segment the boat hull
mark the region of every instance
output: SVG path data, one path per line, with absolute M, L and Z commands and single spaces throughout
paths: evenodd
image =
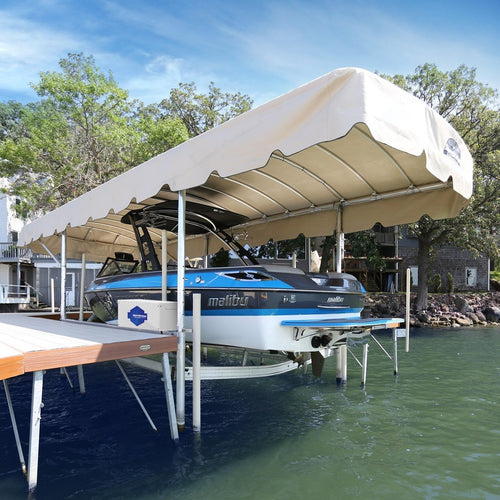
M 201 293 L 201 331 L 203 344 L 224 345 L 255 349 L 300 352 L 319 350 L 326 346 L 313 346 L 310 337 L 297 336 L 294 328 L 282 325 L 283 320 L 322 320 L 359 318 L 364 305 L 364 294 L 360 291 L 348 291 L 333 287 L 320 286 L 303 273 L 291 272 L 268 273 L 267 270 L 235 271 L 227 269 L 222 271 L 202 271 L 186 273 L 185 304 L 185 327 L 189 329 L 192 323 L 192 293 Z M 98 279 L 86 292 L 86 298 L 94 313 L 100 321 L 115 322 L 118 316 L 118 300 L 142 299 L 161 300 L 161 276 L 156 273 L 139 273 L 135 276 Z M 167 300 L 177 301 L 176 274 L 169 276 Z M 191 340 L 188 332 L 186 339 Z

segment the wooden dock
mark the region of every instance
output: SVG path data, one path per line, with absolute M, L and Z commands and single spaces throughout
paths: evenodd
M 27 373 L 33 373 L 33 381 L 29 456 L 27 474 L 29 491 L 33 492 L 37 483 L 38 454 L 43 385 L 43 374 L 45 370 L 68 367 L 154 354 L 163 354 L 164 381 L 172 438 L 177 439 L 177 427 L 168 359 L 167 353 L 177 351 L 177 336 L 115 327 L 96 323 L 80 322 L 72 320 L 55 320 L 53 315 L 48 316 L 17 313 L 0 313 L 0 380 L 3 380 L 20 460 L 24 471 L 25 466 L 9 393 L 7 379 Z

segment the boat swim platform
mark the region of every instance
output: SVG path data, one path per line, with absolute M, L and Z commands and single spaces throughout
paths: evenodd
M 351 331 L 356 330 L 364 330 L 387 329 L 398 328 L 404 321 L 404 319 L 398 318 L 354 318 L 356 319 L 303 320 L 285 320 L 280 323 L 284 326 L 289 326 L 297 328 L 325 329 Z
M 82 365 L 115 360 L 151 425 L 155 429 L 154 425 L 122 368 L 119 361 L 126 358 L 156 354 L 162 354 L 163 379 L 167 404 L 171 435 L 174 440 L 178 438 L 178 432 L 168 353 L 177 351 L 177 336 L 142 330 L 131 329 L 95 323 L 70 320 L 58 320 L 58 315 L 29 313 L 0 313 L 0 378 L 3 382 L 22 469 L 27 477 L 29 492 L 33 493 L 37 484 L 40 429 L 44 371 L 52 369 L 60 369 L 64 371 L 70 366 L 78 366 L 80 386 L 84 386 Z M 8 386 L 8 379 L 33 372 L 33 382 L 31 398 L 31 412 L 28 465 L 25 462 Z

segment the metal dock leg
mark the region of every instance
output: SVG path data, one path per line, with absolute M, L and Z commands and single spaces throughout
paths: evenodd
M 366 343 L 363 346 L 363 354 L 362 375 L 362 379 L 361 386 L 363 389 L 366 385 L 367 372 L 368 352 L 369 345 L 370 344 Z
M 30 493 L 34 492 L 37 485 L 39 447 L 40 429 L 42 401 L 43 383 L 43 371 L 34 371 L 33 376 L 32 401 L 29 446 L 28 469 L 28 487 Z
M 193 295 L 193 340 L 192 345 L 193 379 L 192 381 L 193 427 L 194 432 L 201 432 L 201 426 L 201 359 L 201 294 L 197 293 Z
M 345 385 L 347 382 L 347 346 L 345 343 L 344 345 L 340 345 L 337 349 L 336 355 L 337 369 L 336 374 L 337 372 L 337 385 Z
M 86 392 L 85 381 L 84 377 L 83 366 L 82 365 L 78 365 L 77 368 L 78 377 L 80 392 L 81 394 L 85 394 Z
M 173 387 L 171 377 L 170 365 L 168 355 L 168 353 L 163 353 L 162 356 L 162 367 L 163 375 L 162 379 L 164 383 L 168 414 L 171 436 L 174 441 L 178 441 L 179 437 L 175 405 L 173 393 Z
M 397 329 L 393 327 L 393 337 L 394 351 L 393 355 L 394 363 L 394 375 L 398 375 L 398 361 L 397 342 Z

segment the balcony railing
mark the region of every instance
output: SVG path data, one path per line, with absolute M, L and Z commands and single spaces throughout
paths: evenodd
M 28 248 L 24 248 L 18 247 L 16 243 L 8 242 L 0 243 L 0 261 L 6 261 L 29 260 L 32 256 L 32 251 Z
M 27 304 L 30 302 L 31 292 L 29 285 L 22 285 L 0 284 L 0 304 Z

